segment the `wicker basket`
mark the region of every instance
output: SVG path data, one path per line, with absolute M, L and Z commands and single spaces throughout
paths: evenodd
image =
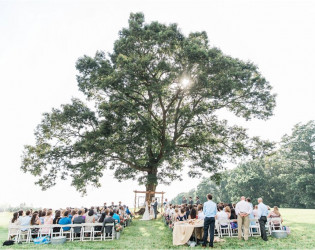
M 274 230 L 276 231 L 272 231 L 271 235 L 276 238 L 286 238 L 288 234 L 287 233 L 286 231 L 282 230 Z
M 66 236 L 60 236 L 58 237 L 53 237 L 51 240 L 51 244 L 64 244 L 66 241 Z

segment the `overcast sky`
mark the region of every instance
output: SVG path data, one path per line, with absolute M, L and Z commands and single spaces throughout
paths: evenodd
M 304 123 L 315 118 L 314 78 L 315 60 L 315 1 L 277 1 L 273 0 L 255 1 L 220 0 L 214 1 L 170 1 L 134 1 L 130 0 L 122 1 L 44 1 L 6 1 L 0 0 L 0 118 L 0 162 L 1 166 L 0 189 L 0 205 L 6 203 L 16 205 L 22 202 L 44 207 L 87 206 L 122 200 L 126 204 L 133 204 L 134 195 L 132 191 L 145 189 L 130 181 L 119 183 L 113 179 L 112 173 L 106 172 L 102 180 L 103 186 L 97 190 L 89 188 L 88 195 L 82 198 L 67 181 L 59 181 L 56 186 L 45 192 L 40 191 L 40 188 L 34 185 L 35 178 L 20 171 L 21 157 L 23 145 L 34 143 L 34 129 L 41 119 L 43 113 L 70 101 L 71 97 L 82 97 L 77 89 L 75 63 L 78 58 L 86 54 L 93 56 L 98 49 L 111 52 L 114 42 L 118 37 L 118 31 L 127 26 L 130 12 L 143 12 L 147 22 L 157 21 L 168 24 L 177 23 L 185 35 L 197 31 L 207 31 L 211 46 L 219 47 L 225 54 L 254 62 L 273 87 L 273 92 L 277 94 L 277 105 L 274 116 L 267 121 L 256 121 L 246 122 L 227 116 L 231 124 L 236 123 L 248 127 L 250 135 L 255 135 L 278 142 L 283 134 L 289 133 L 294 125 L 300 122 Z M 200 180 L 193 180 L 186 178 L 183 182 L 173 182 L 171 186 L 158 186 L 157 191 L 166 191 L 169 199 L 178 193 L 194 188 Z

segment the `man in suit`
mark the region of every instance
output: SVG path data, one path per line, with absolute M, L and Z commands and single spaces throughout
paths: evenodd
M 157 198 L 155 198 L 155 203 L 154 201 L 153 207 L 155 216 L 155 220 L 157 217 L 157 209 L 158 205 Z
M 101 231 L 103 232 L 105 226 L 105 233 L 107 236 L 112 234 L 113 233 L 112 230 L 113 226 L 106 226 L 106 224 L 109 224 L 114 223 L 115 225 L 115 219 L 113 218 L 114 212 L 112 211 L 110 211 L 110 217 L 108 217 L 104 219 Z
M 196 197 L 196 205 L 199 205 L 201 203 L 199 197 Z
M 192 197 L 189 197 L 189 203 L 188 204 L 192 206 L 193 205 L 193 201 Z
M 182 204 L 187 204 L 187 200 L 184 195 L 182 199 Z
M 82 216 L 82 210 L 79 210 L 78 212 L 78 216 L 73 219 L 73 224 L 80 224 L 85 223 L 85 217 Z M 74 233 L 79 235 L 77 236 L 80 237 L 81 229 L 81 227 L 74 227 L 73 230 Z

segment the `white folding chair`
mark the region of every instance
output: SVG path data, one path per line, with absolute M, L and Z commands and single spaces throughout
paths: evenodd
M 40 230 L 41 226 L 39 225 L 33 225 L 32 227 L 31 225 L 28 231 L 29 236 L 28 238 L 28 242 L 34 241 L 33 240 L 33 238 L 35 238 L 39 237 L 40 233 Z
M 26 242 L 28 243 L 30 239 L 29 238 L 30 229 L 26 228 L 27 229 L 23 228 L 20 228 L 18 231 L 17 242 Z
M 253 218 L 251 219 L 250 220 L 250 226 L 249 230 L 250 236 L 261 236 L 260 226 L 259 223 L 258 219 Z
M 271 220 L 272 219 L 268 218 L 266 223 L 265 226 L 265 230 L 267 235 L 271 235 L 271 223 L 270 222 Z
M 53 224 L 52 226 L 51 224 L 51 231 L 50 229 L 51 235 L 50 234 L 51 238 L 57 237 L 61 236 L 61 225 L 57 224 Z
M 82 223 L 82 228 L 81 241 L 88 241 L 86 240 L 92 241 L 93 235 L 93 225 L 94 227 L 95 223 Z
M 227 236 L 230 237 L 230 223 L 228 219 L 219 219 L 218 222 L 219 229 L 218 234 L 219 232 L 219 237 Z
M 115 236 L 115 224 L 113 223 L 106 223 L 104 227 L 104 234 L 103 236 L 104 240 L 114 240 Z M 109 227 L 110 225 L 112 228 L 112 233 L 107 235 L 105 232 L 105 227 Z
M 67 236 L 65 237 L 69 236 L 69 240 L 72 241 L 74 240 L 72 240 L 73 234 L 73 227 L 72 229 L 73 224 L 69 224 L 65 225 L 60 225 L 62 226 L 60 232 L 61 236 Z M 68 228 L 69 228 L 71 229 L 68 230 L 64 230 Z
M 83 230 L 82 224 L 73 224 L 73 232 L 72 241 L 77 240 L 81 240 L 81 237 Z M 78 231 L 80 232 L 77 232 Z
M 8 240 L 10 240 L 14 239 L 15 242 L 19 241 L 18 240 L 18 235 L 20 228 L 20 226 L 18 225 L 9 225 L 8 232 Z
M 230 229 L 230 236 L 233 237 L 238 237 L 238 227 L 237 227 L 233 229 L 231 225 L 231 223 L 237 223 L 237 221 L 231 220 L 229 221 Z
M 93 235 L 92 240 L 94 241 L 101 240 L 99 241 L 103 240 L 105 228 L 104 229 L 103 231 L 101 230 L 102 226 L 103 223 L 94 223 L 95 225 L 93 228 Z M 99 236 L 97 235 L 98 233 L 99 235 Z
M 271 232 L 274 231 L 281 230 L 282 228 L 282 224 L 280 216 L 279 218 L 271 218 L 270 221 L 270 226 Z

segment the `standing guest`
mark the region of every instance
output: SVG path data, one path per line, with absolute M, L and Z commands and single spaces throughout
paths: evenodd
M 62 225 L 66 225 L 71 224 L 71 219 L 67 216 L 69 216 L 69 211 L 67 210 L 63 213 L 63 217 L 60 219 L 58 224 Z M 63 227 L 63 231 L 69 231 L 70 229 L 70 227 Z
M 203 207 L 200 203 L 197 207 L 198 213 L 198 219 L 203 220 L 205 217 L 203 211 Z
M 20 213 L 16 212 L 13 214 L 13 218 L 10 221 L 10 226 L 18 226 L 19 224 L 19 219 L 18 221 L 19 214 Z M 15 237 L 17 235 L 18 229 L 11 229 L 10 232 L 10 239 Z
M 213 195 L 209 194 L 207 196 L 207 202 L 204 203 L 203 210 L 205 216 L 204 223 L 204 234 L 202 247 L 206 247 L 206 246 L 208 235 L 209 226 L 210 228 L 210 239 L 209 246 L 212 247 L 213 247 L 214 236 L 215 222 L 215 217 L 217 213 L 217 209 L 216 202 L 215 204 L 212 200 L 212 196 Z
M 249 225 L 250 219 L 249 221 L 249 216 L 252 212 L 252 208 L 250 204 L 249 203 L 245 201 L 245 197 L 243 195 L 241 198 L 241 201 L 236 204 L 236 206 L 235 210 L 237 215 L 238 233 L 238 239 L 241 240 L 242 238 L 242 228 L 244 228 L 244 240 L 246 241 L 248 240 L 249 232 Z
M 264 241 L 268 241 L 265 227 L 265 225 L 267 221 L 268 210 L 267 206 L 263 203 L 263 199 L 262 198 L 258 198 L 258 216 L 260 227 L 261 232 L 261 236 Z
M 192 197 L 189 197 L 189 201 L 188 204 L 192 206 L 193 205 L 193 201 Z
M 104 209 L 107 209 L 107 203 L 105 201 L 103 208 L 104 206 Z
M 187 204 L 187 200 L 185 196 L 183 196 L 182 200 L 182 204 Z
M 199 197 L 197 195 L 196 200 L 196 204 L 197 206 L 201 203 Z
M 54 219 L 53 220 L 53 224 L 59 224 L 59 220 L 61 219 L 61 214 L 60 210 L 56 210 Z M 60 232 L 60 227 L 54 227 L 53 230 L 53 232 Z
M 155 201 L 153 205 L 154 213 L 154 218 L 157 219 L 157 209 L 158 205 L 157 198 L 155 198 Z
M 53 224 L 52 211 L 49 210 L 44 218 L 44 223 L 42 224 L 46 225 L 50 225 Z M 50 229 L 49 227 L 45 227 L 41 229 L 41 234 L 50 234 Z
M 186 211 L 186 218 L 188 218 L 190 214 L 191 209 L 189 209 L 191 208 L 187 206 L 185 209 Z

